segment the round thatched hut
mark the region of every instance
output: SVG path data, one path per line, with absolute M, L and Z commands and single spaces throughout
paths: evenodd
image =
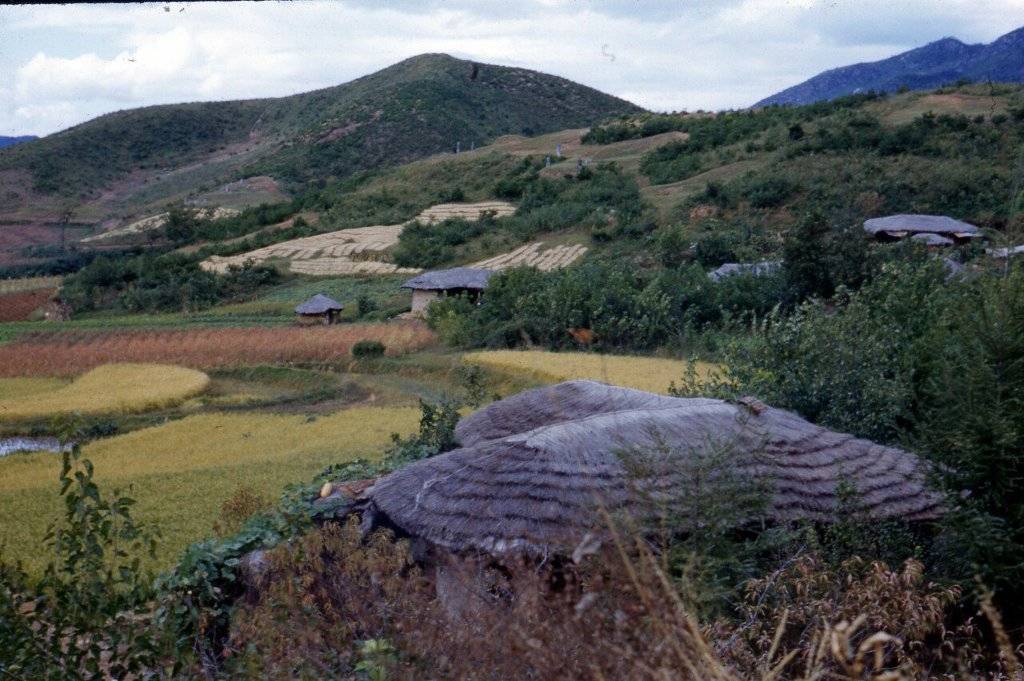
M 340 313 L 343 309 L 343 305 L 323 294 L 317 294 L 295 308 L 299 323 L 304 324 L 323 324 L 328 325 L 336 322 Z
M 721 400 L 674 398 L 587 381 L 573 381 L 525 392 L 493 404 L 460 421 L 456 432 L 461 448 L 404 467 L 380 479 L 362 495 L 364 528 L 384 524 L 441 549 L 501 554 L 570 555 L 588 533 L 601 532 L 605 522 L 602 510 L 627 513 L 635 520 L 651 519 L 652 503 L 670 504 L 689 493 L 686 460 L 716 450 L 727 451 L 729 471 L 766 488 L 768 518 L 778 520 L 835 521 L 843 511 L 841 484 L 845 481 L 857 491 L 859 508 L 870 517 L 928 521 L 942 514 L 942 496 L 926 485 L 926 465 L 911 453 L 818 427 L 792 413 L 753 401 L 736 403 Z M 646 468 L 631 465 L 631 455 L 655 452 Z

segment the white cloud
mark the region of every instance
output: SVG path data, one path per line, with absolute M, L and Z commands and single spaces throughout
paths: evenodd
M 0 29 L 5 46 L 0 55 L 0 134 L 51 132 L 110 110 L 160 103 L 283 95 L 344 82 L 421 52 L 439 52 L 555 73 L 660 110 L 738 108 L 827 68 L 878 58 L 951 34 L 970 42 L 988 41 L 1013 28 L 1024 14 L 1024 0 L 721 0 L 637 3 L 632 0 L 524 0 L 520 3 L 398 0 L 384 4 L 362 0 L 345 2 L 145 4 L 0 7 Z

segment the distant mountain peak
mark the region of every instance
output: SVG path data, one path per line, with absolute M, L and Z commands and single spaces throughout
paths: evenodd
M 882 60 L 829 69 L 808 80 L 779 92 L 756 103 L 755 107 L 777 104 L 802 105 L 864 91 L 892 92 L 904 86 L 914 89 L 929 89 L 960 80 L 1004 82 L 1024 82 L 1024 26 L 1004 35 L 989 44 L 968 44 L 955 37 L 948 36 Z

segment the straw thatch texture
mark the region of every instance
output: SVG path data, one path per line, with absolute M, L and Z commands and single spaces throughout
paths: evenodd
M 826 522 L 836 520 L 838 483 L 846 479 L 856 487 L 865 511 L 873 517 L 925 520 L 941 514 L 941 497 L 925 485 L 923 464 L 913 454 L 817 427 L 792 413 L 772 408 L 751 408 L 719 400 L 670 398 L 588 381 L 574 381 L 530 391 L 494 404 L 461 422 L 457 431 L 462 448 L 408 466 L 382 478 L 366 492 L 365 521 L 387 521 L 409 534 L 451 550 L 520 551 L 539 554 L 570 553 L 587 532 L 601 531 L 601 506 L 612 512 L 626 512 L 638 520 L 650 519 L 651 500 L 670 503 L 686 486 L 675 460 L 727 446 L 731 470 L 771 489 L 768 514 L 776 520 L 807 519 Z M 628 471 L 629 452 L 662 451 L 658 472 L 640 480 Z
M 427 272 L 405 282 L 401 287 L 416 290 L 447 290 L 460 289 L 483 290 L 487 285 L 488 281 L 494 272 L 486 269 L 464 267 Z
M 864 222 L 864 228 L 869 234 L 890 233 L 894 235 L 902 233 L 912 234 L 919 233 L 930 233 L 965 237 L 980 236 L 980 230 L 974 225 L 946 216 L 910 214 L 899 214 L 890 216 L 869 219 Z
M 317 294 L 295 308 L 295 313 L 303 315 L 319 315 L 334 311 L 339 311 L 343 310 L 343 305 L 331 298 L 323 294 Z

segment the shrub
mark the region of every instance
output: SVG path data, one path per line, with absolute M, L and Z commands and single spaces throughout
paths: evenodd
M 374 358 L 383 356 L 385 352 L 385 345 L 379 341 L 371 340 L 362 340 L 355 343 L 352 347 L 351 353 L 353 357 L 359 359 Z

